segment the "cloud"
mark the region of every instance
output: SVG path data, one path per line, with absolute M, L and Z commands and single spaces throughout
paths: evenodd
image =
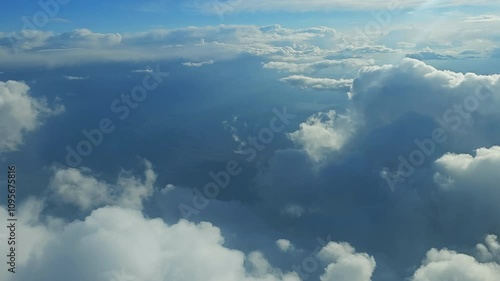
M 283 208 L 281 211 L 282 214 L 290 216 L 296 218 L 302 217 L 303 214 L 307 212 L 306 211 L 302 206 L 295 204 L 290 204 Z
M 500 167 L 500 146 L 494 146 L 490 148 L 480 148 L 475 151 L 475 156 L 467 154 L 455 154 L 449 153 L 436 160 L 436 163 L 438 171 L 435 178 L 441 187 L 447 189 L 472 189 L 478 192 L 481 190 L 485 191 L 490 190 L 486 193 L 497 192 L 500 194 L 500 188 L 496 185 L 500 179 L 500 175 L 496 172 Z
M 500 264 L 500 245 L 498 241 L 498 237 L 495 235 L 491 234 L 486 237 L 485 242 L 484 244 L 480 243 L 476 245 L 476 249 L 478 253 L 478 259 L 483 262 L 488 262 L 495 261 Z
M 220 229 L 207 222 L 195 223 L 182 220 L 174 224 L 168 225 L 160 219 L 147 218 L 140 211 L 116 206 L 107 206 L 95 210 L 83 220 L 77 220 L 68 223 L 54 218 L 43 218 L 40 214 L 44 205 L 39 200 L 31 200 L 20 208 L 18 228 L 25 230 L 19 233 L 18 241 L 23 241 L 23 247 L 19 248 L 15 275 L 4 270 L 0 274 L 5 281 L 28 280 L 50 280 L 59 281 L 66 280 L 69 275 L 73 281 L 108 281 L 123 275 L 132 280 L 150 280 L 165 281 L 169 280 L 190 281 L 205 280 L 238 281 L 299 281 L 296 273 L 284 273 L 270 265 L 261 253 L 253 252 L 247 255 L 240 251 L 224 247 L 224 238 L 221 234 Z M 0 207 L 0 219 L 7 220 L 7 211 Z M 3 253 L 7 252 L 6 243 L 1 243 L 0 248 Z M 2 254 L 1 261 L 6 265 L 6 257 Z
M 87 47 L 110 46 L 114 46 L 120 44 L 122 40 L 122 35 L 118 33 L 113 34 L 109 33 L 108 34 L 91 32 L 93 31 L 84 28 L 82 29 L 76 29 L 72 31 L 59 34 L 59 35 L 48 38 L 48 44 L 53 45 L 68 47 Z
M 465 18 L 465 22 L 487 22 L 500 21 L 500 17 L 495 15 L 481 15 L 477 16 L 473 16 Z
M 151 73 L 155 71 L 151 68 L 145 68 L 147 69 L 142 69 L 132 70 L 132 73 Z
M 277 247 L 283 252 L 285 252 L 293 250 L 294 248 L 293 244 L 288 240 L 286 239 L 278 239 L 276 242 Z
M 215 62 L 212 60 L 208 60 L 210 61 L 194 62 L 186 62 L 181 64 L 188 67 L 200 67 L 204 65 L 214 64 L 213 63 Z
M 64 18 L 56 17 L 52 17 L 54 18 L 50 18 L 49 21 L 55 23 L 68 23 L 72 21 L 69 20 Z
M 85 80 L 89 78 L 89 76 L 81 77 L 83 76 L 66 76 L 68 75 L 62 77 L 65 78 L 67 80 Z
M 426 60 L 438 60 L 457 59 L 453 56 L 440 54 L 433 51 L 429 48 L 427 48 L 423 51 L 407 54 L 406 57 L 415 59 L 423 61 Z
M 463 125 L 468 117 L 467 113 L 461 122 L 449 120 L 454 118 L 458 109 L 468 108 L 474 115 L 476 119 L 487 120 L 487 115 L 495 114 L 493 107 L 500 105 L 500 75 L 492 75 L 484 76 L 473 73 L 459 73 L 443 70 L 439 70 L 418 60 L 406 58 L 398 65 L 371 66 L 361 68 L 359 76 L 354 79 L 349 95 L 357 112 L 365 116 L 366 125 L 373 128 L 388 124 L 395 121 L 410 112 L 433 118 L 447 128 Z
M 482 263 L 472 256 L 445 249 L 439 250 L 435 249 L 431 249 L 427 254 L 425 259 L 421 267 L 417 269 L 411 280 L 412 281 L 440 281 L 444 280 L 467 281 L 492 281 L 499 280 L 500 276 L 500 265 L 494 262 Z
M 337 60 L 322 60 L 311 62 L 298 63 L 294 62 L 280 61 L 272 61 L 264 64 L 262 68 L 269 69 L 275 69 L 275 70 L 293 73 L 307 73 L 316 72 L 321 70 L 330 68 L 351 69 L 357 69 L 363 66 L 367 65 L 371 65 L 375 62 L 373 60 L 356 58 L 347 58 L 349 59 Z
M 475 150 L 475 155 L 447 153 L 435 161 L 434 174 L 434 180 L 437 185 L 448 201 L 460 204 L 465 208 L 476 210 L 463 215 L 462 218 L 474 221 L 470 225 L 477 229 L 481 229 L 488 232 L 488 228 L 481 223 L 475 221 L 480 217 L 500 216 L 500 208 L 496 199 L 500 197 L 500 188 L 498 185 L 500 178 L 498 171 L 500 168 L 500 146 L 495 146 L 488 148 L 480 148 Z
M 26 31 L 7 33 L 0 33 L 0 53 L 7 57 L 0 64 L 9 66 L 44 65 L 53 66 L 80 63 L 111 61 L 148 61 L 154 59 L 180 59 L 187 61 L 185 66 L 195 66 L 208 64 L 212 61 L 227 60 L 242 54 L 265 57 L 272 62 L 285 62 L 297 64 L 297 67 L 309 72 L 334 67 L 354 68 L 361 65 L 372 64 L 372 60 L 348 56 L 343 60 L 333 60 L 326 58 L 331 55 L 337 55 L 342 52 L 386 52 L 390 49 L 384 46 L 372 46 L 344 34 L 332 28 L 322 26 L 297 29 L 285 28 L 279 25 L 264 26 L 242 25 L 219 25 L 221 26 L 189 27 L 173 29 L 156 29 L 143 32 L 129 33 L 99 33 L 86 29 L 78 29 L 63 33 L 57 33 L 38 31 Z M 281 66 L 270 63 L 265 67 L 273 68 Z
M 331 242 L 323 248 L 317 255 L 320 260 L 329 263 L 325 270 L 324 274 L 320 278 L 321 281 L 371 281 L 371 278 L 376 266 L 376 263 L 374 258 L 365 253 L 357 253 L 353 247 L 347 243 L 341 243 Z
M 397 11 L 401 9 L 415 9 L 421 7 L 431 8 L 444 7 L 453 7 L 466 5 L 470 5 L 470 2 L 464 1 L 456 1 L 448 0 L 435 3 L 430 3 L 425 0 L 402 0 L 393 2 L 381 1 L 366 1 L 356 0 L 352 1 L 344 0 L 334 0 L 330 1 L 320 0 L 311 1 L 303 0 L 293 0 L 289 1 L 281 0 L 270 1 L 260 0 L 246 0 L 228 1 L 213 0 L 209 1 L 190 1 L 188 7 L 193 6 L 204 12 L 218 14 L 242 12 L 269 11 L 307 12 L 310 11 L 329 11 L 341 9 L 354 10 L 387 10 L 389 9 Z M 491 6 L 492 2 L 485 0 L 474 1 L 474 5 L 481 6 Z
M 255 181 L 268 223 L 282 223 L 285 231 L 293 227 L 305 236 L 335 230 L 336 239 L 361 246 L 376 257 L 379 272 L 374 272 L 377 280 L 403 280 L 411 274 L 404 270 L 417 264 L 423 253 L 433 247 L 446 247 L 452 245 L 463 245 L 487 233 L 497 233 L 500 229 L 496 222 L 500 212 L 498 205 L 498 180 L 497 148 L 490 148 L 499 140 L 500 132 L 496 125 L 500 120 L 499 106 L 500 94 L 500 76 L 439 70 L 421 61 L 406 58 L 395 65 L 364 66 L 352 83 L 349 100 L 344 104 L 331 104 L 335 112 L 325 111 L 306 117 L 288 136 L 296 146 L 296 150 L 288 147 L 275 151 L 267 166 L 259 169 Z M 380 171 L 388 167 L 396 171 L 400 166 L 399 155 L 406 158 L 419 148 L 418 142 L 431 138 L 435 128 L 443 128 L 448 138 L 442 143 L 436 143 L 432 149 L 426 146 L 423 162 L 415 166 L 410 176 L 392 193 Z M 290 206 L 300 206 L 298 216 L 289 216 L 283 211 Z M 479 147 L 489 147 L 488 151 L 462 155 Z M 317 222 L 324 216 L 332 223 L 324 226 Z M 452 157 L 439 159 L 448 152 L 460 152 Z M 366 237 L 360 233 L 376 232 L 378 237 Z M 379 222 L 370 223 L 382 217 L 384 221 L 383 227 Z M 464 117 L 460 117 L 459 109 L 466 110 Z M 384 252 L 387 256 L 376 254 Z M 406 245 L 403 249 L 399 245 Z
M 330 90 L 334 91 L 339 90 L 346 90 L 350 89 L 353 79 L 341 79 L 319 78 L 314 78 L 301 75 L 293 75 L 280 79 L 281 81 L 286 82 L 293 86 L 299 87 L 305 89 L 310 88 L 316 90 Z
M 0 82 L 0 153 L 12 151 L 16 151 L 22 143 L 26 134 L 34 131 L 41 126 L 47 117 L 59 114 L 64 111 L 64 105 L 58 104 L 51 108 L 44 99 L 31 97 L 29 94 L 30 87 L 23 82 L 12 81 Z
M 351 116 L 347 115 L 340 115 L 332 110 L 331 111 L 318 113 L 308 118 L 304 123 L 300 124 L 300 129 L 289 134 L 290 139 L 303 148 L 311 158 L 317 161 L 322 160 L 330 152 L 340 150 L 349 139 L 355 130 L 354 122 Z
M 55 168 L 54 174 L 50 181 L 49 187 L 58 201 L 75 205 L 82 210 L 91 210 L 97 207 L 108 205 L 114 205 L 141 210 L 143 201 L 152 195 L 153 191 L 153 187 L 157 176 L 153 170 L 152 165 L 149 161 L 145 160 L 144 163 L 145 168 L 143 181 L 125 172 L 120 174 L 116 182 L 112 184 L 99 180 L 92 176 L 92 171 L 87 168 L 81 168 L 77 169 L 73 168 Z
M 178 188 L 178 187 L 172 184 L 168 184 L 163 188 L 161 189 L 161 193 L 166 194 L 173 191 Z

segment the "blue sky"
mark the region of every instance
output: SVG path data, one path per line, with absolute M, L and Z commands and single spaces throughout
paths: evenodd
M 357 23 L 363 23 L 371 18 L 370 13 L 375 11 L 379 8 L 387 9 L 388 3 L 379 2 L 367 8 L 355 2 L 352 6 L 348 5 L 344 7 L 337 8 L 335 3 L 325 9 L 321 7 L 308 9 L 300 9 L 312 5 L 302 4 L 296 5 L 297 9 L 286 11 L 264 7 L 260 9 L 251 7 L 239 9 L 240 4 L 238 0 L 228 1 L 119 1 L 80 1 L 74 0 L 60 6 L 59 12 L 42 30 L 62 31 L 84 27 L 97 32 L 136 32 L 154 28 L 174 28 L 192 25 L 197 26 L 227 24 L 245 24 L 268 25 L 278 23 L 288 27 L 299 27 L 323 25 L 334 25 L 338 28 L 345 28 Z M 21 29 L 23 25 L 21 18 L 26 17 L 31 20 L 34 14 L 40 10 L 41 6 L 35 1 L 24 0 L 5 3 L 2 12 L 3 20 L 0 24 L 1 31 L 15 31 Z M 445 12 L 459 12 L 470 14 L 494 13 L 499 8 L 486 5 L 473 6 L 449 5 L 440 4 L 444 1 L 420 1 L 422 4 L 406 6 L 405 1 L 401 1 L 401 7 L 407 11 L 418 11 L 424 15 L 434 15 Z M 402 17 L 394 17 L 397 21 L 405 19 Z M 216 11 L 217 7 L 222 11 L 223 15 Z M 39 1 L 43 3 L 49 3 L 52 1 Z
M 234 281 L 500 281 L 499 209 L 500 129 L 500 20 L 499 5 L 495 1 L 407 0 L 384 1 L 306 0 L 73 1 L 51 0 L 37 2 L 24 0 L 0 3 L 0 167 L 17 166 L 16 264 L 7 264 L 7 228 L 0 228 L 0 279 L 5 281 L 44 280 L 103 281 L 192 281 L 211 280 Z M 0 222 L 7 220 L 7 189 L 0 189 Z M 53 13 L 39 3 L 52 3 Z M 7 183 L 6 172 L 0 173 L 0 182 Z

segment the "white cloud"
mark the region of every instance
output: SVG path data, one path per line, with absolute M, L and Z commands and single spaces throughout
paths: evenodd
M 500 280 L 500 265 L 496 263 L 481 263 L 471 256 L 444 249 L 440 250 L 435 249 L 431 249 L 428 253 L 421 267 L 416 271 L 411 280 L 412 281 L 441 281 L 445 280 L 464 281 L 493 281 Z
M 276 242 L 277 247 L 283 252 L 285 252 L 293 250 L 294 248 L 293 244 L 288 240 L 286 239 L 278 239 Z
M 467 102 L 473 105 L 476 118 L 499 113 L 496 109 L 500 104 L 500 75 L 492 75 L 484 76 L 473 73 L 460 73 L 444 70 L 439 70 L 418 60 L 406 58 L 399 65 L 370 66 L 364 67 L 359 71 L 359 76 L 354 79 L 350 92 L 353 106 L 357 112 L 364 115 L 366 123 L 372 128 L 391 123 L 409 112 L 413 112 L 431 117 L 440 122 L 444 122 L 446 126 L 455 127 L 459 121 L 449 122 L 456 113 L 450 114 L 447 119 L 445 115 L 448 110 L 454 111 L 454 105 L 465 107 Z M 480 101 L 478 94 L 484 97 Z
M 487 22 L 500 21 L 500 17 L 496 15 L 482 15 L 478 16 L 473 16 L 465 18 L 465 22 Z
M 349 70 L 356 69 L 356 70 L 363 66 L 368 65 L 372 65 L 375 61 L 368 59 L 352 58 L 340 60 L 326 60 L 319 58 L 320 59 L 313 62 L 302 62 L 302 63 L 283 61 L 272 61 L 264 64 L 262 68 L 269 69 L 275 69 L 275 70 L 293 73 L 307 73 L 316 72 L 320 70 L 331 68 L 347 69 Z M 318 58 L 312 57 L 306 59 L 310 60 L 314 60 Z M 285 57 L 281 57 L 281 59 L 290 59 L 286 55 Z M 278 55 L 276 58 L 280 58 Z
M 376 263 L 374 258 L 365 253 L 357 253 L 353 247 L 347 243 L 342 243 L 330 242 L 317 254 L 318 258 L 328 264 L 323 275 L 320 278 L 321 281 L 371 281 L 371 277 L 376 267 Z
M 176 186 L 172 184 L 168 184 L 163 188 L 162 187 L 161 192 L 164 194 L 166 194 L 175 190 L 176 188 L 177 190 L 177 186 Z
M 309 117 L 304 123 L 300 124 L 300 128 L 299 130 L 289 134 L 290 139 L 302 147 L 313 160 L 318 161 L 324 159 L 329 152 L 340 150 L 349 139 L 355 130 L 355 125 L 352 116 L 346 115 L 340 115 L 332 110 L 327 112 L 321 112 Z
M 89 78 L 89 76 L 81 77 L 83 76 L 69 76 L 67 75 L 62 77 L 65 78 L 67 80 L 85 80 Z
M 218 228 L 209 223 L 203 222 L 196 224 L 183 220 L 169 226 L 160 219 L 151 219 L 143 216 L 140 211 L 121 207 L 105 207 L 95 210 L 83 220 L 78 220 L 68 223 L 52 219 L 38 219 L 41 209 L 40 202 L 34 200 L 22 208 L 18 228 L 23 230 L 18 238 L 23 244 L 18 253 L 17 271 L 15 275 L 3 270 L 0 273 L 2 280 L 10 281 L 21 280 L 48 280 L 61 281 L 70 276 L 73 281 L 108 281 L 117 276 L 128 276 L 136 280 L 146 280 L 165 281 L 169 280 L 188 281 L 214 280 L 229 281 L 299 281 L 296 273 L 283 273 L 279 270 L 271 267 L 262 254 L 256 252 L 246 255 L 239 251 L 223 247 L 224 240 Z M 6 209 L 0 208 L 0 218 L 6 221 L 7 215 Z M 3 253 L 7 252 L 6 243 L 1 243 L 0 248 Z M 2 264 L 6 264 L 6 256 L 1 255 Z M 246 269 L 247 262 L 251 270 Z
M 292 61 L 308 71 L 314 71 L 331 67 L 357 67 L 361 64 L 365 65 L 368 60 L 346 56 L 344 60 L 337 61 L 326 58 L 345 49 L 349 52 L 357 51 L 362 52 L 373 47 L 364 43 L 354 42 L 347 36 L 332 28 L 322 26 L 299 29 L 290 29 L 276 25 L 259 27 L 251 25 L 219 25 L 221 26 L 189 27 L 174 29 L 157 29 L 144 32 L 120 34 L 93 32 L 85 28 L 59 34 L 38 31 L 13 33 L 0 33 L 0 54 L 6 55 L 0 64 L 9 66 L 40 65 L 56 66 L 71 63 L 79 63 L 101 61 L 140 61 L 156 59 L 182 59 L 186 61 L 185 65 L 194 67 L 212 63 L 212 61 L 232 59 L 240 54 L 247 54 L 266 57 L 273 61 Z M 361 46 L 365 49 L 352 49 L 352 46 Z M 381 51 L 379 47 L 375 52 Z
M 500 245 L 498 241 L 498 237 L 495 235 L 491 234 L 486 237 L 485 242 L 484 244 L 480 243 L 476 245 L 476 249 L 478 253 L 478 259 L 482 262 L 490 262 L 494 261 L 498 263 L 500 263 Z
M 64 111 L 64 106 L 59 104 L 52 109 L 44 99 L 37 99 L 29 95 L 29 86 L 23 82 L 12 81 L 0 82 L 0 153 L 17 150 L 22 143 L 26 133 L 34 131 L 42 124 L 44 119 L 50 116 L 59 114 Z
M 436 160 L 437 172 L 435 176 L 436 182 L 443 188 L 449 190 L 468 190 L 477 193 L 481 193 L 488 196 L 500 195 L 500 188 L 497 183 L 500 182 L 500 175 L 498 172 L 500 169 L 500 146 L 494 146 L 490 148 L 480 148 L 476 150 L 475 156 L 467 154 L 455 154 L 449 153 Z
M 149 68 L 142 69 L 132 70 L 132 73 L 151 73 L 155 71 L 153 69 L 148 67 Z
M 309 77 L 301 75 L 293 75 L 280 79 L 281 81 L 286 82 L 293 86 L 299 87 L 304 89 L 309 88 L 316 90 L 347 90 L 351 87 L 353 79 L 339 79 L 321 78 L 317 78 Z
M 151 163 L 145 159 L 144 181 L 131 175 L 126 172 L 122 172 L 117 179 L 116 183 L 112 184 L 96 179 L 92 174 L 92 170 L 85 168 L 81 168 L 77 169 L 73 168 L 59 169 L 55 168 L 54 174 L 50 182 L 49 187 L 53 192 L 57 200 L 67 203 L 73 204 L 83 210 L 90 210 L 100 206 L 109 205 L 115 205 L 137 209 L 142 209 L 142 201 L 152 195 L 153 191 L 153 187 L 157 176 L 152 167 Z
M 188 67 L 200 67 L 204 65 L 214 64 L 213 63 L 215 62 L 212 60 L 207 60 L 209 61 L 195 62 L 186 62 L 181 64 Z

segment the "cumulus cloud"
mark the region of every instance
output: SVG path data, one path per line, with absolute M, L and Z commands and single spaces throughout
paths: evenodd
M 332 110 L 327 112 L 320 112 L 309 117 L 304 123 L 300 124 L 300 129 L 289 134 L 290 139 L 303 148 L 311 158 L 317 161 L 321 160 L 330 152 L 340 150 L 355 131 L 355 126 L 353 118 L 348 115 L 341 115 Z
M 500 105 L 500 75 L 492 75 L 484 76 L 473 73 L 459 73 L 443 70 L 439 70 L 418 60 L 404 58 L 400 64 L 396 65 L 372 66 L 364 67 L 359 71 L 359 76 L 354 79 L 349 95 L 352 100 L 352 105 L 359 113 L 364 115 L 367 123 L 372 128 L 393 122 L 409 112 L 412 112 L 433 118 L 444 126 L 456 129 L 464 124 L 473 114 L 477 118 L 483 118 L 494 113 L 493 107 Z M 465 111 L 457 121 L 459 110 Z
M 95 210 L 83 220 L 77 220 L 68 223 L 52 218 L 42 218 L 40 214 L 43 206 L 39 200 L 32 200 L 20 209 L 20 218 L 18 227 L 24 230 L 17 239 L 24 242 L 19 254 L 15 275 L 4 270 L 0 274 L 5 281 L 28 280 L 67 280 L 69 275 L 73 281 L 85 281 L 89 280 L 104 281 L 115 280 L 120 277 L 133 278 L 130 280 L 153 280 L 157 281 L 178 280 L 194 281 L 198 280 L 257 281 L 299 281 L 297 273 L 283 273 L 280 269 L 272 268 L 260 252 L 253 252 L 247 255 L 240 251 L 223 247 L 224 239 L 219 229 L 206 221 L 197 224 L 183 220 L 171 225 L 167 224 L 160 219 L 147 218 L 138 210 L 114 206 L 103 207 Z M 0 219 L 7 220 L 7 210 L 0 208 Z M 1 243 L 0 248 L 3 253 L 7 252 L 6 243 Z M 6 265 L 6 256 L 1 256 L 2 263 Z
M 376 263 L 374 258 L 365 253 L 357 253 L 353 247 L 347 243 L 342 243 L 330 242 L 317 254 L 318 258 L 324 262 L 328 263 L 324 273 L 320 278 L 321 281 L 371 281 L 371 278 L 376 266 Z
M 50 182 L 49 186 L 57 200 L 74 205 L 83 210 L 91 210 L 97 207 L 107 205 L 114 205 L 136 209 L 142 209 L 142 201 L 152 195 L 155 181 L 157 176 L 153 169 L 152 164 L 145 159 L 144 164 L 145 168 L 143 180 L 133 176 L 128 173 L 123 171 L 118 177 L 116 183 L 108 183 L 92 176 L 92 171 L 87 168 L 55 168 L 54 174 Z
M 0 82 L 0 153 L 5 152 L 13 151 L 17 150 L 22 143 L 26 134 L 35 130 L 40 127 L 43 122 L 47 117 L 59 114 L 64 111 L 64 105 L 58 104 L 54 107 L 49 106 L 45 99 L 35 98 L 29 95 L 29 86 L 23 82 L 12 81 Z
M 500 146 L 494 146 L 489 148 L 480 148 L 475 150 L 475 155 L 447 153 L 435 161 L 434 180 L 443 196 L 449 201 L 455 204 L 459 204 L 464 208 L 475 211 L 465 213 L 458 218 L 453 218 L 450 210 L 448 220 L 458 222 L 462 220 L 471 220 L 470 226 L 478 230 L 489 231 L 488 223 L 480 220 L 487 220 L 496 217 L 500 215 L 500 207 L 498 204 L 498 198 L 500 198 L 500 188 L 498 184 L 500 180 L 500 176 L 498 172 L 500 168 Z
M 467 281 L 492 281 L 499 280 L 500 276 L 500 265 L 496 263 L 482 263 L 478 261 L 472 256 L 445 249 L 439 250 L 435 249 L 431 249 L 427 254 L 422 266 L 416 271 L 411 280 L 412 281 L 440 281 L 444 280 Z
M 480 243 L 476 245 L 476 249 L 478 253 L 478 259 L 482 262 L 490 262 L 494 261 L 498 263 L 500 263 L 500 245 L 498 241 L 498 237 L 495 235 L 491 234 L 486 237 L 485 242 L 484 244 Z
M 475 151 L 475 156 L 467 154 L 455 154 L 449 153 L 436 160 L 436 163 L 438 171 L 435 176 L 435 179 L 442 188 L 449 189 L 468 189 L 477 192 L 483 192 L 486 194 L 496 194 L 500 195 L 500 189 L 497 184 L 500 180 L 500 176 L 498 172 L 500 168 L 500 146 L 494 146 L 490 148 L 480 148 Z
M 285 239 L 278 239 L 276 242 L 277 247 L 283 252 L 286 252 L 294 249 L 294 247 L 292 243 L 289 240 Z
M 353 79 L 341 79 L 321 78 L 317 78 L 309 77 L 301 75 L 292 75 L 294 76 L 289 76 L 281 79 L 281 81 L 288 83 L 293 86 L 299 87 L 305 89 L 310 88 L 316 90 L 346 90 L 350 89 Z

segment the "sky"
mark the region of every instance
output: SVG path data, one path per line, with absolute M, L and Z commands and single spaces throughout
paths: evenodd
M 496 1 L 406 0 L 381 1 L 341 0 L 166 0 L 128 1 L 25 0 L 0 3 L 0 168 L 0 281 L 70 281 L 312 281 L 500 281 L 499 168 L 500 164 L 500 5 Z

